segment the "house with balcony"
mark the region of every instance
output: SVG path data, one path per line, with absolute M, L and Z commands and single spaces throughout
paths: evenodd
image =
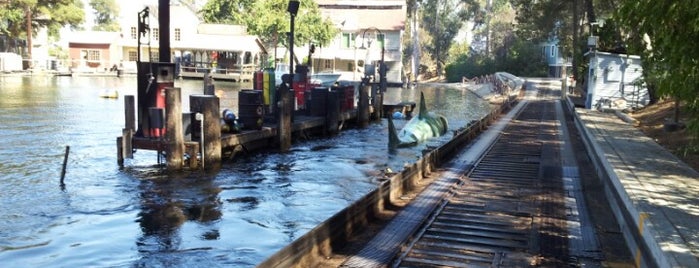
M 359 81 L 364 75 L 364 64 L 375 64 L 383 58 L 388 68 L 387 81 L 392 84 L 403 84 L 404 76 L 402 61 L 402 40 L 407 18 L 407 9 L 405 1 L 383 0 L 375 0 L 371 1 L 363 0 L 356 1 L 342 0 L 317 0 L 322 15 L 331 19 L 340 32 L 332 42 L 326 47 L 316 48 L 316 52 L 313 56 L 313 64 L 314 72 L 332 72 L 341 74 L 340 81 Z
M 202 78 L 205 73 L 210 73 L 213 78 L 236 81 L 251 80 L 254 70 L 260 66 L 265 58 L 266 51 L 256 36 L 248 35 L 245 26 L 236 25 L 203 24 L 193 10 L 183 5 L 173 4 L 170 8 L 170 44 L 173 60 L 177 66 L 177 72 L 181 77 L 190 78 Z M 159 50 L 160 28 L 158 22 L 158 11 L 157 6 L 129 5 L 122 8 L 120 20 L 122 38 L 120 44 L 123 65 L 126 72 L 136 72 L 136 61 L 159 61 Z M 148 25 L 150 30 L 140 36 L 140 47 L 138 27 L 139 14 L 144 15 L 144 20 Z M 143 11 L 148 6 L 148 13 Z

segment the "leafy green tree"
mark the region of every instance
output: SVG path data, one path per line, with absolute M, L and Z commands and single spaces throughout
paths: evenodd
M 120 28 L 117 17 L 119 13 L 119 7 L 114 0 L 90 0 L 89 5 L 94 9 L 95 19 L 95 25 L 92 30 L 116 32 L 120 30 Z
M 695 136 L 699 136 L 699 63 L 699 48 L 696 44 L 696 40 L 699 40 L 699 7 L 695 1 L 661 1 L 639 0 L 623 0 L 620 5 L 617 15 L 624 31 L 631 52 L 641 54 L 646 82 L 657 87 L 657 91 L 660 95 L 674 97 L 687 104 L 687 111 L 691 116 L 689 126 Z
M 443 75 L 443 67 L 449 56 L 449 50 L 456 36 L 461 29 L 464 21 L 476 15 L 478 10 L 479 5 L 476 1 L 468 0 L 430 0 L 422 3 L 422 21 L 421 26 L 431 35 L 430 42 L 425 45 L 422 50 L 429 53 L 436 65 L 436 75 L 439 76 Z
M 266 44 L 274 46 L 280 43 L 288 48 L 286 34 L 290 29 L 290 20 L 287 10 L 288 0 L 209 0 L 201 11 L 204 21 L 211 23 L 218 23 L 246 25 L 249 33 L 258 36 Z M 334 38 L 338 31 L 329 19 L 321 16 L 318 6 L 313 0 L 301 0 L 299 10 L 295 20 L 295 44 L 306 44 L 310 42 L 320 45 L 327 45 Z
M 0 32 L 12 38 L 23 38 L 27 36 L 26 17 L 30 15 L 33 32 L 41 27 L 46 27 L 51 36 L 57 36 L 60 29 L 65 26 L 77 27 L 84 21 L 84 14 L 82 1 L 78 0 L 15 0 L 0 3 Z

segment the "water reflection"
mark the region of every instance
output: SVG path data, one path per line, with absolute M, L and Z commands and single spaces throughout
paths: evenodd
M 214 184 L 214 178 L 210 177 L 201 178 L 192 173 L 185 177 L 179 174 L 169 174 L 166 179 L 145 180 L 139 185 L 141 206 L 137 221 L 140 226 L 142 234 L 136 241 L 137 248 L 142 258 L 138 263 L 148 267 L 155 263 L 167 264 L 169 257 L 160 253 L 167 252 L 194 251 L 211 249 L 209 247 L 199 248 L 189 248 L 188 244 L 183 242 L 181 228 L 187 221 L 199 226 L 197 234 L 190 234 L 203 241 L 210 240 L 218 240 L 221 236 L 217 223 L 222 217 L 221 206 L 222 202 L 217 195 L 223 190 Z

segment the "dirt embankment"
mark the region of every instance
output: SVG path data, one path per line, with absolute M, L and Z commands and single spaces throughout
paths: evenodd
M 662 100 L 657 103 L 644 108 L 629 115 L 639 122 L 638 128 L 642 130 L 646 135 L 652 138 L 659 144 L 667 149 L 694 169 L 699 171 L 699 150 L 692 149 L 697 143 L 686 128 L 670 132 L 665 130 L 664 125 L 667 122 L 671 122 L 674 116 L 675 102 L 668 100 Z M 680 122 L 687 122 L 688 117 L 680 112 Z

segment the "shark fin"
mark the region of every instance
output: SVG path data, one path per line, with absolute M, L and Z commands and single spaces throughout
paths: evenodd
M 418 118 L 422 119 L 425 118 L 426 118 L 428 112 L 426 106 L 424 98 L 424 94 L 425 93 L 421 92 L 420 99 L 419 113 Z
M 397 131 L 393 122 L 393 120 L 390 115 L 388 117 L 387 115 L 388 123 L 388 128 L 389 134 L 388 132 L 389 138 L 388 147 L 391 149 L 395 149 L 400 143 L 400 139 L 399 139 Z

